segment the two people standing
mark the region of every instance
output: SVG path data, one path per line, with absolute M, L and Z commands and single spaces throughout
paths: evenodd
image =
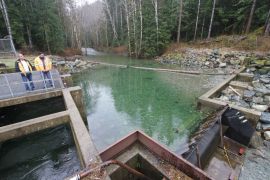
M 25 89 L 28 91 L 36 89 L 32 80 L 32 75 L 33 67 L 29 61 L 25 59 L 23 54 L 21 52 L 19 55 L 19 59 L 15 62 L 15 66 L 16 72 L 21 72 L 21 76 L 25 86 Z M 44 88 L 47 87 L 47 81 L 49 82 L 49 86 L 52 87 L 53 86 L 51 78 L 50 70 L 52 69 L 52 63 L 50 59 L 46 57 L 45 56 L 44 54 L 40 54 L 34 61 L 35 67 L 36 70 L 41 72 L 41 76 L 42 75 L 44 80 L 45 80 L 44 84 Z M 30 83 L 30 87 L 29 85 Z

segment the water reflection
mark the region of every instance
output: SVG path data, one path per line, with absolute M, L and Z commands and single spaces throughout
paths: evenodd
M 190 134 L 199 124 L 203 116 L 200 112 L 196 111 L 196 98 L 209 89 L 203 85 L 212 80 L 207 77 L 199 76 L 189 76 L 172 73 L 164 73 L 151 71 L 139 70 L 128 68 L 121 69 L 121 68 L 98 66 L 97 70 L 91 70 L 78 74 L 74 76 L 74 82 L 83 88 L 86 106 L 88 114 L 88 121 L 91 135 L 98 149 L 100 150 L 106 147 L 133 130 L 140 129 L 156 139 L 170 147 L 173 151 L 178 151 L 182 149 L 181 145 L 186 144 L 189 139 Z

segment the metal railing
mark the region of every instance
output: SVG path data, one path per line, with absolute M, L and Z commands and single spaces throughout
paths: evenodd
M 31 93 L 41 92 L 45 92 L 51 90 L 64 88 L 64 86 L 61 77 L 59 73 L 56 69 L 54 69 L 50 71 L 49 72 L 51 78 L 49 79 L 44 78 L 43 73 L 38 71 L 33 71 L 32 74 L 32 81 L 34 85 L 35 89 L 31 90 L 31 86 L 29 81 L 25 82 L 22 79 L 21 73 L 0 74 L 0 99 L 4 99 L 9 98 L 16 97 L 24 95 Z M 30 89 L 28 91 L 25 86 L 27 84 Z M 49 80 L 51 80 L 52 84 L 52 86 L 50 85 Z

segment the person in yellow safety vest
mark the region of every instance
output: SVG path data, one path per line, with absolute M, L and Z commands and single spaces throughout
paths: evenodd
M 52 68 L 52 64 L 51 60 L 42 53 L 43 54 L 41 54 L 37 57 L 36 57 L 34 61 L 35 67 L 36 70 L 41 72 L 43 76 L 45 81 L 44 83 L 46 86 L 47 88 L 47 81 L 48 81 L 50 86 L 53 87 L 52 80 L 51 76 L 50 71 Z
M 21 72 L 21 76 L 25 86 L 25 88 L 27 91 L 34 90 L 35 88 L 35 87 L 32 80 L 32 66 L 30 62 L 23 57 L 25 56 L 21 53 L 19 54 L 19 58 L 15 63 L 15 68 L 16 72 Z M 30 82 L 30 87 L 29 85 Z

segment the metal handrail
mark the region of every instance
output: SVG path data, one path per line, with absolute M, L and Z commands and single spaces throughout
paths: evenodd
M 44 88 L 40 89 L 42 88 L 32 90 L 29 92 L 35 92 L 46 91 L 54 89 L 57 89 L 64 88 L 61 77 L 57 70 L 52 70 L 54 71 L 49 71 L 49 74 L 50 78 L 45 78 L 42 72 L 39 76 L 42 79 L 39 79 L 30 81 L 37 85 L 37 84 L 41 85 L 39 83 L 43 82 L 43 86 Z M 26 94 L 26 91 L 17 92 L 15 91 L 19 89 L 14 89 L 14 86 L 21 85 L 25 86 L 26 82 L 30 88 L 30 83 L 28 80 L 27 82 L 19 81 L 19 76 L 18 78 L 18 82 L 17 80 L 13 82 L 9 81 L 8 77 L 17 76 L 17 75 L 20 76 L 21 74 L 19 71 L 18 73 L 0 74 L 0 78 L 2 76 L 5 81 L 4 84 L 1 84 L 0 87 L 1 88 L 7 87 L 9 90 L 10 94 L 2 95 L 0 95 L 0 99 L 4 98 L 9 96 L 12 97 L 18 96 Z M 52 87 L 48 87 L 46 82 L 50 80 L 52 84 Z M 61 87 L 56 87 L 55 82 L 59 82 L 59 86 Z M 32 72 L 34 73 L 37 73 L 37 71 Z M 58 75 L 55 77 L 53 76 Z M 55 71 L 57 72 L 52 72 Z M 37 74 L 33 74 L 35 75 Z M 13 89 L 12 87 L 13 85 Z

